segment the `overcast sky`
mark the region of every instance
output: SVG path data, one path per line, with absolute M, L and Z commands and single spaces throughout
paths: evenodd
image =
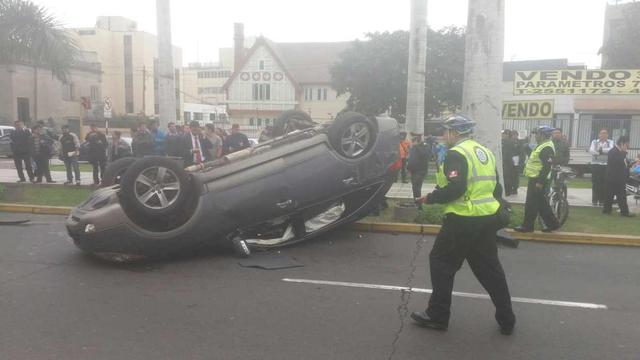
M 409 11 L 410 0 L 234 0 L 221 1 L 201 0 L 173 0 L 172 5 L 172 19 L 173 43 L 183 48 L 184 63 L 199 61 L 217 61 L 217 48 L 233 46 L 233 22 L 244 22 L 246 36 L 263 35 L 277 42 L 330 41 L 346 41 L 362 38 L 365 32 L 408 29 L 410 16 Z M 597 54 L 602 42 L 605 4 L 607 0 L 506 0 L 505 60 L 525 60 L 555 58 L 567 58 L 574 63 L 585 63 L 591 67 L 600 66 L 600 58 Z M 72 27 L 92 27 L 96 17 L 102 15 L 120 15 L 137 21 L 140 30 L 156 33 L 155 0 L 85 0 L 81 1 L 58 0 L 33 0 L 47 7 L 65 24 Z M 466 25 L 467 0 L 429 0 L 428 22 L 435 29 L 450 25 Z

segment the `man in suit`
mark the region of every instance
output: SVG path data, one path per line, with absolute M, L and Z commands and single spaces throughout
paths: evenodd
M 612 147 L 607 156 L 607 162 L 605 176 L 605 182 L 606 196 L 604 200 L 603 213 L 609 215 L 611 214 L 614 195 L 617 200 L 621 215 L 625 217 L 632 217 L 635 215 L 630 213 L 627 202 L 626 183 L 629 176 L 629 165 L 626 158 L 630 139 L 626 136 L 621 136 L 615 146 Z
M 207 156 L 211 148 L 211 144 L 202 133 L 202 130 L 198 121 L 192 121 L 189 125 L 189 133 L 185 134 L 185 139 L 183 147 L 183 158 L 186 166 L 189 166 L 203 163 L 210 160 Z
M 27 182 L 24 175 L 23 163 L 30 181 L 34 181 L 35 177 L 32 166 L 31 159 L 30 146 L 32 134 L 29 130 L 24 128 L 22 121 L 17 121 L 14 123 L 15 131 L 10 134 L 11 143 L 10 144 L 14 162 L 19 178 L 19 183 Z

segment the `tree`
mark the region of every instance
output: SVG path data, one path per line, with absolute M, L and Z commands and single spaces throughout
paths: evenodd
M 44 7 L 37 5 L 30 1 L 16 0 L 0 0 L 0 64 L 23 64 L 50 69 L 53 75 L 62 81 L 66 83 L 70 67 L 78 54 L 78 48 L 69 34 L 61 25 Z
M 625 6 L 624 16 L 618 24 L 620 25 L 611 28 L 611 34 L 603 46 L 598 53 L 603 55 L 603 68 L 636 68 L 640 67 L 640 46 L 638 46 L 638 40 L 640 37 L 640 3 L 630 3 L 619 6 Z
M 339 61 L 331 67 L 332 85 L 339 95 L 348 94 L 347 109 L 373 115 L 377 115 L 389 110 L 392 117 L 403 119 L 406 111 L 407 70 L 409 47 L 409 33 L 405 31 L 394 31 L 396 32 L 368 33 L 366 41 L 354 41 L 351 47 L 342 53 Z M 464 29 L 456 27 L 448 27 L 437 31 L 429 29 L 427 37 L 427 94 L 425 116 L 430 117 L 438 116 L 444 111 L 460 107 L 462 96 L 462 85 L 464 70 Z

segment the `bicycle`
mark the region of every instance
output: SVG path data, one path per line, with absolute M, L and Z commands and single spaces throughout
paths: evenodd
M 575 177 L 575 173 L 571 168 L 557 165 L 552 168 L 551 183 L 549 191 L 546 197 L 556 218 L 561 226 L 567 221 L 569 214 L 569 205 L 567 195 L 567 186 L 568 180 Z M 545 227 L 541 218 L 538 219 L 543 228 Z

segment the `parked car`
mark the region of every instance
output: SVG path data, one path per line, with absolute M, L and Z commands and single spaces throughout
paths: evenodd
M 96 190 L 90 198 L 71 212 L 66 222 L 68 233 L 80 249 L 104 259 L 115 261 L 127 261 L 166 255 L 182 249 L 219 244 L 233 245 L 240 254 L 248 255 L 251 248 L 272 248 L 300 242 L 365 216 L 382 202 L 396 175 L 391 165 L 398 159 L 398 123 L 392 118 L 370 118 L 357 113 L 347 112 L 338 117 L 331 126 L 319 125 L 283 134 L 271 140 L 211 162 L 183 169 L 174 161 L 165 157 L 126 158 L 113 163 L 107 173 L 118 174 L 120 184 L 108 179 L 104 185 L 112 185 Z M 287 121 L 288 117 L 301 113 L 291 110 L 282 115 L 277 121 Z
M 9 136 L 16 128 L 9 126 L 0 125 L 0 156 L 5 157 L 12 157 L 11 144 L 11 140 Z

